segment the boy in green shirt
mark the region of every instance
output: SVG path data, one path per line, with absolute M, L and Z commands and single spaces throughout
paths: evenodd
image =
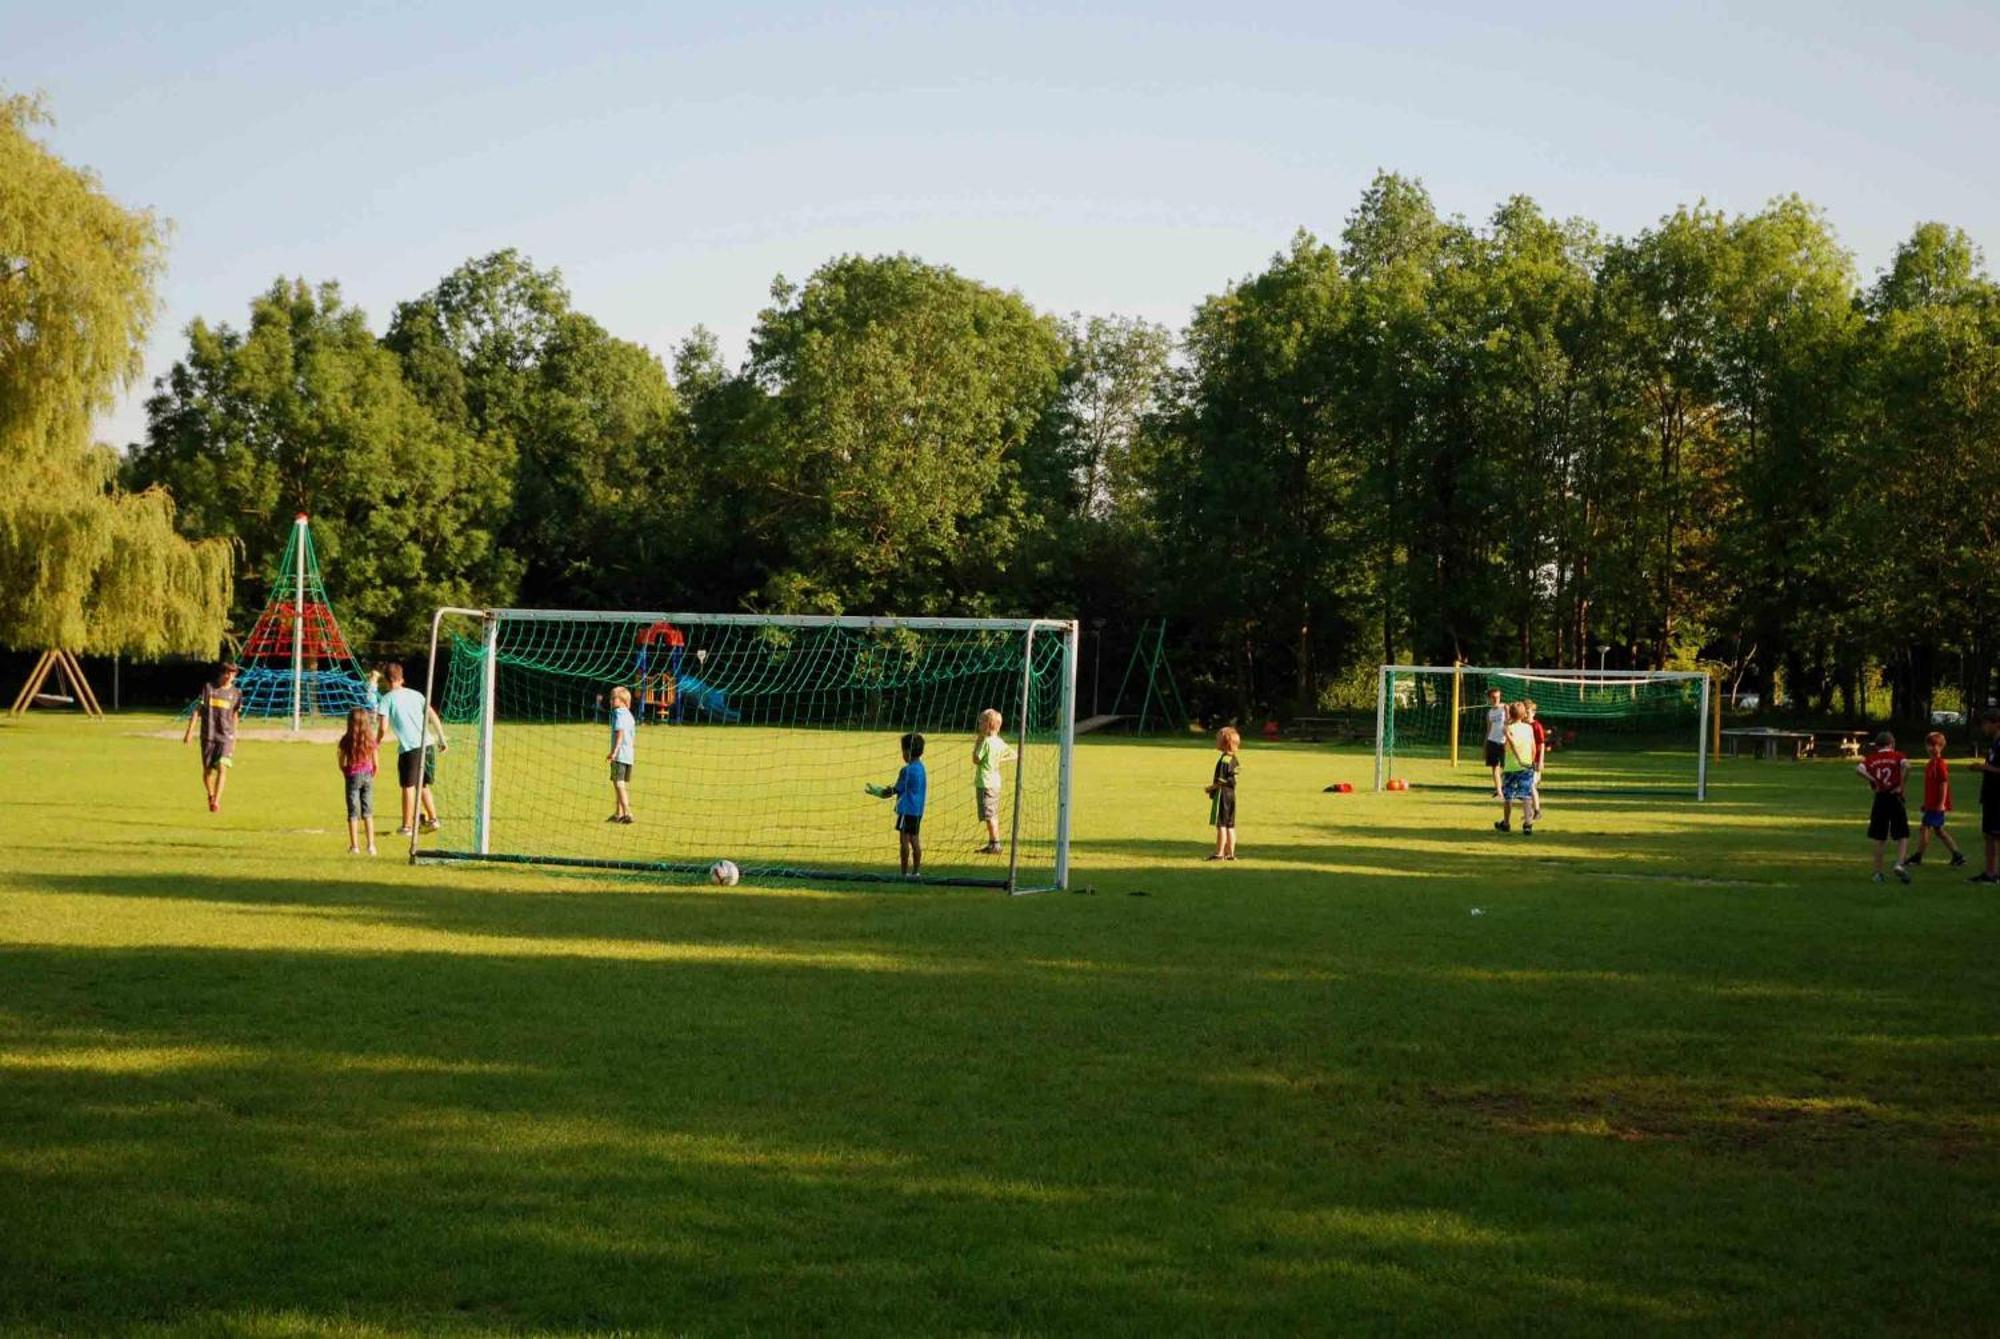
M 999 819 L 999 800 L 1002 783 L 1001 765 L 1015 757 L 1014 752 L 999 735 L 1004 720 L 997 710 L 989 708 L 980 713 L 973 751 L 976 815 L 986 826 L 988 841 L 981 854 L 996 855 L 1002 853 Z

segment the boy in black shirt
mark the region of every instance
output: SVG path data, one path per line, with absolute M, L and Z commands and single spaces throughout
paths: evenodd
M 2000 884 L 2000 708 L 1988 708 L 1981 714 L 1980 723 L 1986 744 L 1985 759 L 1970 764 L 1971 770 L 1982 773 L 1981 796 L 1981 827 L 1984 840 L 1984 870 L 1969 881 L 1984 884 Z
M 204 687 L 183 735 L 183 744 L 190 742 L 198 723 L 201 735 L 203 776 L 209 811 L 218 812 L 229 769 L 232 764 L 237 722 L 242 712 L 242 692 L 234 683 L 239 669 L 232 663 L 224 662 L 218 665 L 214 681 Z

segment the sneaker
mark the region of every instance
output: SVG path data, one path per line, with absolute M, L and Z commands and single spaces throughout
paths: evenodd
M 207 801 L 207 806 L 210 812 L 219 812 L 219 801 L 213 797 L 209 797 Z
M 1904 862 L 1904 866 L 1916 866 L 1921 865 L 1923 861 L 1923 857 L 1921 853 L 1910 855 Z
M 441 825 L 437 820 L 424 820 L 420 823 L 419 828 L 420 832 L 427 834 L 437 832 Z
M 1505 832 L 1511 831 L 1511 825 L 1507 820 L 1494 821 L 1493 827 L 1496 831 Z
M 614 813 L 614 814 L 607 817 L 605 821 L 608 823 L 617 823 L 622 821 L 620 815 Z
M 627 825 L 634 823 L 634 816 L 627 814 L 618 817 L 617 821 L 622 824 Z
M 374 846 L 372 845 L 367 848 L 367 855 L 373 857 L 377 855 L 379 850 Z
M 1532 835 L 1534 829 L 1532 823 L 1524 822 L 1521 829 L 1523 835 Z
M 1955 868 L 1961 867 L 1966 863 L 1964 854 L 1960 853 L 1953 856 L 1950 862 L 1950 867 Z
M 412 835 L 412 831 L 407 825 L 396 829 L 396 835 L 406 837 Z
M 2000 884 L 2000 878 L 1982 873 L 1969 877 L 1968 882 L 1975 884 Z
M 1880 872 L 1874 872 L 1871 877 L 1874 884 L 1885 884 L 1885 875 Z
M 1203 859 L 1207 862 L 1217 862 L 1221 861 L 1225 858 L 1219 854 L 1212 853 L 1207 855 Z
M 1905 865 L 1896 865 L 1893 871 L 1897 879 L 1906 886 L 1912 882 L 1911 874 Z
M 986 855 L 998 855 L 1003 853 L 1003 848 L 997 844 L 990 844 L 980 849 L 979 853 Z

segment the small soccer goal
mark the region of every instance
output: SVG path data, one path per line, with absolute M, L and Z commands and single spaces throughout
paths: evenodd
M 1713 745 L 1712 701 L 1709 676 L 1698 672 L 1578 671 L 1452 666 L 1382 666 L 1377 699 L 1375 788 L 1381 791 L 1392 777 L 1417 786 L 1491 788 L 1490 770 L 1485 761 L 1490 690 L 1499 690 L 1503 704 L 1532 699 L 1548 735 L 1548 784 L 1567 793 L 1682 795 L 1706 799 L 1708 757 Z
M 430 681 L 450 745 L 437 759 L 435 790 L 442 826 L 411 847 L 416 860 L 488 861 L 702 874 L 731 861 L 744 879 L 899 880 L 895 803 L 868 792 L 897 779 L 903 735 L 922 733 L 929 792 L 921 828 L 925 883 L 997 887 L 1019 893 L 1067 888 L 1074 751 L 1075 623 L 1041 619 L 939 619 L 445 609 L 434 620 Z M 998 802 L 1001 852 L 989 855 L 972 760 L 977 722 L 987 709 L 1001 712 L 1008 747 Z M 636 724 L 629 790 L 633 822 L 616 822 L 610 772 L 614 688 L 625 688 Z

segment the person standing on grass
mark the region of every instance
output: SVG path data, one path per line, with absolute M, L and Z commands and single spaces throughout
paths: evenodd
M 1921 864 L 1933 832 L 1952 854 L 1951 866 L 1955 868 L 1965 865 L 1965 857 L 1946 828 L 1951 802 L 1948 764 L 1943 756 L 1946 743 L 1944 734 L 1933 731 L 1926 738 L 1928 758 L 1925 768 L 1925 784 L 1917 851 L 1904 862 L 1907 867 Z
M 631 692 L 620 684 L 611 690 L 610 699 L 612 707 L 610 748 L 606 758 L 615 801 L 614 813 L 606 821 L 627 826 L 634 822 L 629 797 L 629 787 L 635 760 L 636 721 L 630 708 Z
M 926 741 L 921 733 L 912 732 L 902 736 L 899 742 L 903 764 L 893 784 L 889 787 L 867 786 L 868 793 L 880 798 L 894 798 L 895 829 L 899 835 L 899 869 L 903 877 L 913 879 L 922 878 L 922 856 L 921 828 L 927 800 L 927 771 L 922 759 Z
M 1000 838 L 999 805 L 1002 786 L 1002 764 L 1014 757 L 1013 751 L 1001 737 L 1003 718 L 999 711 L 988 707 L 980 713 L 973 751 L 976 814 L 986 827 L 987 843 L 978 853 L 997 856 L 1003 852 Z
M 380 697 L 375 736 L 378 747 L 384 739 L 385 727 L 395 733 L 398 748 L 397 767 L 402 800 L 401 822 L 396 835 L 409 836 L 419 821 L 419 793 L 423 784 L 427 706 L 425 695 L 405 685 L 403 667 L 399 662 L 385 666 L 384 675 L 389 690 Z M 436 831 L 437 823 L 424 822 L 424 831 Z
M 1868 835 L 1874 842 L 1873 882 L 1884 883 L 1883 861 L 1886 842 L 1892 838 L 1898 843 L 1894 874 L 1904 885 L 1912 882 L 1906 863 L 1910 830 L 1904 793 L 1908 769 L 1908 758 L 1896 749 L 1893 733 L 1884 731 L 1876 736 L 1873 749 L 1857 766 L 1857 771 L 1871 786 L 1873 796 Z
M 371 729 L 370 711 L 358 706 L 350 710 L 345 731 L 337 746 L 337 761 L 345 782 L 346 811 L 349 840 L 348 854 L 360 854 L 361 838 L 366 837 L 366 854 L 373 856 L 377 854 L 373 817 L 372 800 L 378 745 Z
M 1534 816 L 1531 808 L 1534 780 L 1533 766 L 1535 751 L 1534 733 L 1527 723 L 1524 704 L 1517 702 L 1506 707 L 1507 723 L 1503 739 L 1504 756 L 1501 764 L 1503 815 L 1494 825 L 1497 831 L 1510 832 L 1513 804 L 1518 801 L 1521 806 L 1523 835 L 1532 835 Z
M 1216 831 L 1215 851 L 1205 858 L 1212 861 L 1232 861 L 1236 860 L 1236 792 L 1240 761 L 1238 755 L 1241 743 L 1239 732 L 1233 727 L 1225 727 L 1218 732 L 1216 743 L 1219 755 L 1214 768 L 1211 782 L 1205 789 L 1211 800 L 1210 822 Z
M 425 832 L 435 832 L 440 825 L 433 791 L 438 755 L 449 750 L 449 744 L 443 723 L 434 707 L 427 705 L 425 711 L 425 742 L 419 803 L 420 820 Z
M 218 662 L 213 680 L 204 687 L 183 734 L 183 745 L 190 741 L 198 724 L 201 738 L 201 758 L 208 809 L 212 812 L 219 811 L 228 772 L 232 765 L 236 728 L 242 712 L 242 692 L 235 684 L 238 668 L 233 662 Z
M 1484 744 L 1485 764 L 1491 771 L 1494 798 L 1503 798 L 1502 785 L 1506 731 L 1509 721 L 1508 711 L 1502 702 L 1502 691 L 1491 687 L 1487 690 L 1486 729 Z
M 2000 884 L 2000 708 L 1988 708 L 1981 713 L 1980 724 L 1986 743 L 1985 759 L 1970 764 L 1971 769 L 1982 774 L 1981 793 L 1981 827 L 1984 845 L 1984 870 L 1970 881 L 1982 884 Z
M 1538 706 L 1534 700 L 1528 699 L 1523 702 L 1526 721 L 1532 731 L 1534 740 L 1533 777 L 1530 789 L 1530 805 L 1533 819 L 1538 821 L 1541 817 L 1542 805 L 1539 787 L 1547 756 L 1547 731 L 1537 718 Z

